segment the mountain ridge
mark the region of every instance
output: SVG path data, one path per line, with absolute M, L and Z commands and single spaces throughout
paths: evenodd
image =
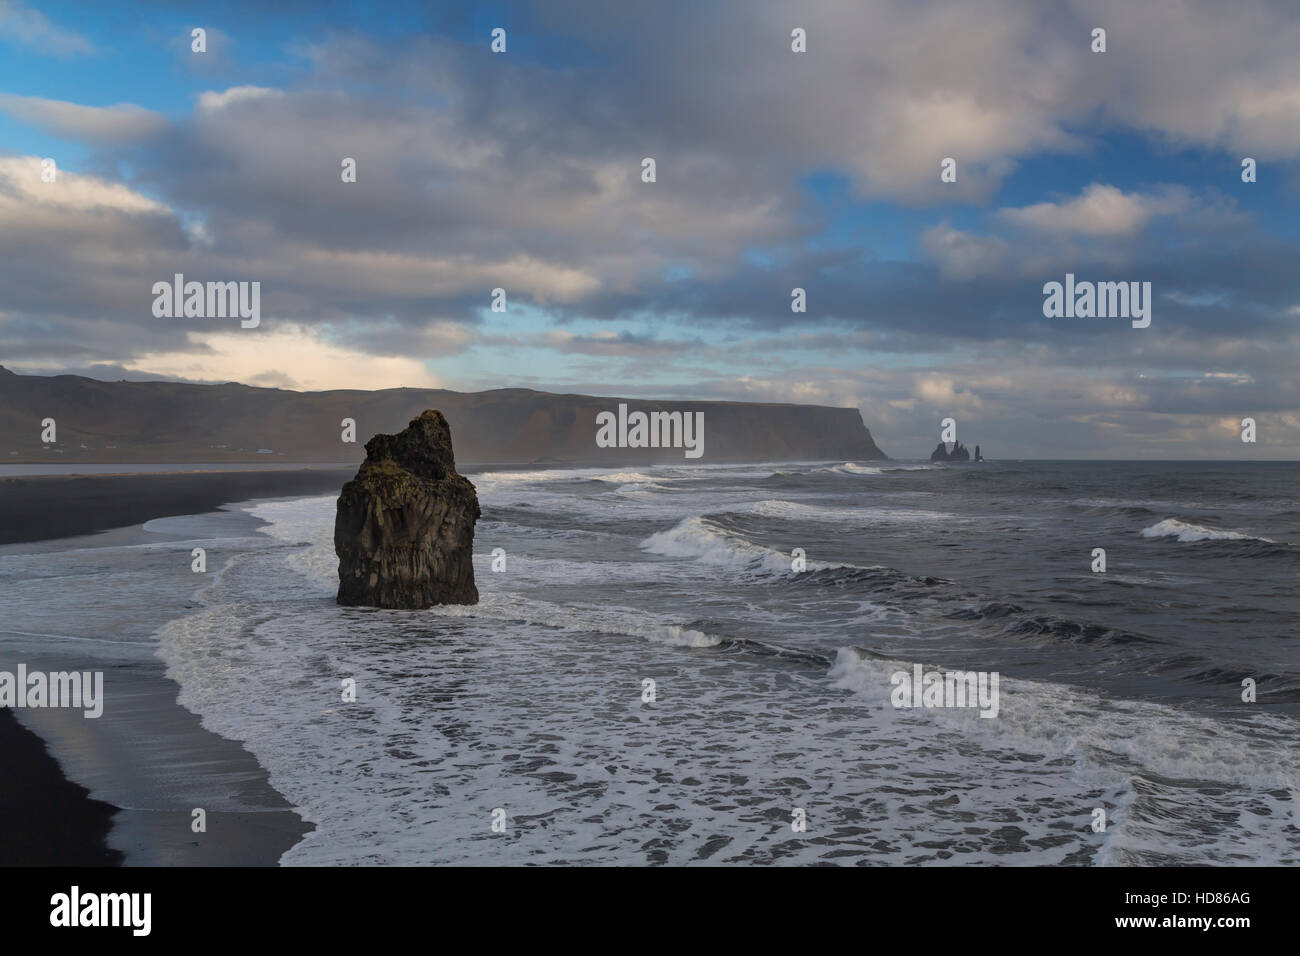
M 409 388 L 299 392 L 232 382 L 212 385 L 171 382 L 107 382 L 75 375 L 20 375 L 0 365 L 0 463 L 124 463 L 361 462 L 366 436 L 397 432 L 424 409 L 439 408 L 449 421 L 459 457 L 474 463 L 641 464 L 686 461 L 680 448 L 597 448 L 597 413 L 617 410 L 619 403 L 644 412 L 705 412 L 705 453 L 697 463 L 773 460 L 886 460 L 856 408 L 770 403 L 639 399 L 547 392 L 511 387 L 475 392 Z M 54 418 L 57 442 L 48 446 L 41 441 L 44 419 Z M 355 421 L 356 443 L 342 442 L 343 418 Z

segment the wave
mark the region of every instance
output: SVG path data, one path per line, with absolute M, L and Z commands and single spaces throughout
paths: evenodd
M 806 474 L 781 471 L 775 471 L 756 482 L 760 485 L 767 485 L 782 488 L 805 488 L 809 484 Z
M 794 502 L 782 499 L 765 499 L 750 506 L 750 512 L 767 517 L 819 521 L 841 525 L 846 521 L 858 521 L 866 525 L 881 523 L 906 523 L 939 521 L 948 522 L 959 520 L 958 516 L 948 513 L 923 509 L 831 507 Z
M 640 543 L 641 550 L 664 556 L 694 559 L 704 564 L 728 568 L 736 571 L 786 577 L 795 576 L 792 556 L 753 542 L 739 533 L 726 529 L 705 517 L 697 516 L 684 519 L 671 529 L 653 534 Z M 850 564 L 806 560 L 805 569 L 809 572 L 858 567 Z
M 607 531 L 564 527 L 559 528 L 533 524 L 523 524 L 510 521 L 503 517 L 487 517 L 479 519 L 476 529 L 476 536 L 484 538 L 492 534 L 569 541 L 609 541 L 616 540 L 618 536 Z M 497 509 L 501 513 L 509 513 L 510 509 Z
M 1144 538 L 1175 537 L 1182 543 L 1194 543 L 1206 541 L 1219 541 L 1230 540 L 1245 541 L 1250 540 L 1273 544 L 1279 543 L 1270 539 L 1233 530 L 1223 530 L 1210 528 L 1172 518 L 1168 518 L 1144 529 L 1140 533 Z
M 843 477 L 881 477 L 891 472 L 912 471 L 929 471 L 937 469 L 935 465 L 925 464 L 902 464 L 898 463 L 862 464 L 851 462 L 821 465 L 802 470 L 777 470 L 767 474 L 760 483 L 788 487 L 806 486 L 809 481 L 822 481 Z
M 674 625 L 667 625 L 657 628 L 644 630 L 638 635 L 654 642 L 675 646 L 682 646 L 696 648 L 717 646 L 723 642 L 722 638 L 696 630 Z
M 813 651 L 788 648 L 772 643 L 746 638 L 730 638 L 722 641 L 722 649 L 737 649 L 763 657 L 779 658 L 797 664 L 824 670 L 833 663 L 831 659 L 823 654 Z
M 1278 555 L 1295 553 L 1295 548 L 1283 541 L 1275 541 L 1271 538 L 1260 535 L 1249 535 L 1243 531 L 1224 531 L 1220 528 L 1207 528 L 1203 525 L 1180 521 L 1176 518 L 1168 518 L 1141 530 L 1141 537 L 1173 537 L 1183 544 L 1200 544 L 1204 542 L 1221 542 L 1226 541 L 1239 542 L 1240 553 L 1245 557 L 1274 557 Z
M 1189 664 L 1194 666 L 1178 675 L 1184 680 L 1220 689 L 1231 699 L 1238 700 L 1243 674 L 1249 671 L 1251 678 L 1255 681 L 1261 698 L 1266 697 L 1272 703 L 1283 701 L 1300 702 L 1300 681 L 1295 674 L 1282 674 L 1256 668 L 1225 667 L 1201 658 L 1189 656 L 1167 662 L 1164 669 L 1173 671 L 1178 664 Z
M 467 473 L 465 476 L 478 487 L 481 483 L 495 486 L 504 485 L 513 485 L 536 482 L 568 480 L 574 478 L 588 477 L 593 473 L 588 469 L 556 469 L 554 470 L 506 471 Z
M 820 473 L 829 472 L 845 474 L 876 476 L 881 475 L 885 472 L 879 467 L 871 466 L 860 466 L 850 462 L 846 462 L 841 464 L 833 466 L 814 469 L 814 472 Z
M 1003 628 L 1003 633 L 1027 636 L 1045 636 L 1055 640 L 1064 640 L 1082 644 L 1117 645 L 1150 644 L 1155 642 L 1145 637 L 1106 626 L 1063 619 L 1047 615 L 1017 619 Z
M 822 519 L 828 520 L 848 509 L 837 509 L 804 504 L 781 499 L 768 499 L 754 503 L 750 509 L 753 513 L 767 517 L 809 519 L 815 520 Z
M 1117 701 L 1050 681 L 1002 680 L 998 718 L 980 718 L 974 710 L 895 710 L 889 700 L 891 672 L 910 667 L 864 649 L 839 647 L 860 638 L 840 634 L 804 645 L 807 630 L 754 625 L 758 615 L 712 599 L 730 575 L 704 572 L 703 565 L 782 577 L 770 591 L 802 590 L 799 607 L 818 607 L 815 586 L 843 585 L 853 598 L 865 587 L 919 587 L 897 571 L 817 564 L 793 576 L 787 556 L 747 538 L 724 513 L 687 518 L 641 542 L 701 563 L 651 562 L 632 553 L 627 567 L 704 579 L 666 590 L 657 610 L 623 606 L 634 598 L 574 585 L 543 592 L 526 558 L 508 575 L 484 575 L 481 604 L 410 613 L 338 608 L 326 577 L 309 592 L 283 569 L 318 551 L 330 559 L 331 499 L 258 506 L 275 544 L 237 557 L 199 615 L 160 634 L 160 654 L 183 689 L 182 702 L 215 731 L 245 742 L 315 829 L 283 863 L 463 861 L 484 855 L 453 836 L 490 807 L 515 806 L 526 816 L 576 802 L 570 823 L 562 813 L 539 828 L 521 828 L 516 861 L 638 860 L 649 809 L 672 799 L 690 828 L 670 857 L 685 860 L 720 831 L 713 808 L 729 793 L 769 777 L 776 729 L 808 723 L 799 748 L 818 786 L 853 808 L 866 794 L 906 824 L 882 828 L 901 858 L 916 853 L 906 834 L 917 824 L 991 862 L 1235 862 L 1245 849 L 1274 863 L 1294 863 L 1299 849 L 1274 788 L 1298 784 L 1293 720 L 1269 722 L 1272 715 L 1216 722 L 1167 707 Z M 965 838 L 962 823 L 1011 805 L 1017 814 L 1019 856 L 1009 858 L 999 841 Z M 321 674 L 355 675 L 365 694 L 353 709 L 321 705 Z M 642 675 L 652 675 L 674 708 L 689 708 L 678 736 L 638 695 Z M 907 797 L 929 777 L 961 780 L 956 807 Z M 672 754 L 660 777 L 621 769 L 622 754 Z M 602 568 L 588 541 L 573 542 L 580 551 L 548 550 L 534 560 L 548 567 L 576 558 Z M 594 852 L 587 818 L 626 838 Z M 1009 604 L 978 609 L 1008 625 L 1032 614 Z M 1094 806 L 1106 806 L 1110 825 L 1104 836 L 1083 832 Z M 252 705 L 240 691 L 252 675 L 275 675 Z M 509 767 L 495 754 L 530 754 Z M 873 743 L 864 771 L 861 739 Z M 1207 812 L 1223 825 L 1206 833 Z
M 618 484 L 653 483 L 662 480 L 673 480 L 664 476 L 657 477 L 638 472 L 612 472 L 614 473 L 595 475 L 591 476 L 595 481 Z
M 932 576 L 916 576 L 882 565 L 868 567 L 839 565 L 813 570 L 799 577 L 801 581 L 825 587 L 848 587 L 865 590 L 880 595 L 887 594 L 907 606 L 912 599 L 933 598 L 933 589 L 956 586 L 956 582 L 949 579 Z
M 633 482 L 618 485 L 613 493 L 619 497 L 646 501 L 653 501 L 664 492 L 669 491 L 668 487 L 656 482 Z
M 655 621 L 644 612 L 637 609 L 577 604 L 559 604 L 510 592 L 489 592 L 480 594 L 480 602 L 475 605 L 441 605 L 420 612 L 433 617 L 480 619 L 492 621 L 521 623 L 569 632 L 587 632 L 638 638 L 665 645 L 694 648 L 717 647 L 729 639 L 720 635 L 707 633 L 687 626 Z
M 1159 513 L 1155 509 L 1136 503 L 1129 503 L 1114 501 L 1082 500 L 1063 502 L 1071 509 L 1079 511 L 1089 515 L 1122 519 L 1146 519 Z
M 729 569 L 741 575 L 776 578 L 799 587 L 848 590 L 855 597 L 870 593 L 873 602 L 887 598 L 907 608 L 922 600 L 933 600 L 937 589 L 949 589 L 957 583 L 942 577 L 912 575 L 884 565 L 869 566 L 805 559 L 804 571 L 794 572 L 792 556 L 752 542 L 741 534 L 723 527 L 705 517 L 692 517 L 684 520 L 669 530 L 655 533 L 641 542 L 642 550 L 669 557 L 688 558 L 710 566 Z M 878 610 L 885 605 L 873 603 Z
M 828 473 L 867 476 L 879 476 L 888 472 L 905 471 L 922 471 L 935 470 L 935 466 L 926 464 L 899 464 L 895 463 L 876 465 L 864 465 L 852 462 L 845 462 L 837 465 L 819 467 L 812 469 L 811 473 Z
M 653 534 L 640 543 L 641 550 L 668 557 L 691 558 L 705 564 L 724 567 L 739 571 L 754 572 L 759 571 L 774 575 L 793 575 L 792 557 L 770 548 L 753 543 L 738 533 L 730 531 L 703 517 L 696 516 L 684 519 L 671 529 Z
M 911 672 L 913 665 L 856 647 L 841 647 L 827 675 L 837 687 L 849 690 L 887 713 L 907 714 L 995 736 L 1052 756 L 1072 753 L 1090 762 L 1099 761 L 1115 766 L 1105 755 L 1122 758 L 1132 769 L 1178 779 L 1246 785 L 1259 790 L 1300 786 L 1300 764 L 1292 742 L 1293 722 L 1266 715 L 1234 723 L 1207 717 L 1194 716 L 1156 702 L 1106 700 L 1091 692 L 1056 683 L 1000 677 L 999 716 L 985 720 L 967 708 L 894 709 L 890 703 L 891 678 L 897 671 Z M 948 670 L 933 664 L 924 670 Z
M 647 483 L 680 480 L 672 475 L 660 474 L 653 475 L 642 472 L 603 468 L 558 468 L 556 469 L 517 471 L 494 471 L 466 474 L 480 494 L 506 490 L 515 490 L 524 485 L 559 485 L 571 482 L 583 483 L 589 482 L 596 486 L 603 484 Z
M 1065 619 L 1048 615 L 1033 615 L 1024 608 L 1013 603 L 1001 601 L 993 601 L 982 604 L 963 607 L 945 614 L 948 619 L 972 621 L 1007 621 L 1001 629 L 1004 634 L 1033 637 L 1046 637 L 1053 641 L 1063 640 L 1081 644 L 1116 645 L 1153 644 L 1157 642 L 1151 638 L 1107 626 Z

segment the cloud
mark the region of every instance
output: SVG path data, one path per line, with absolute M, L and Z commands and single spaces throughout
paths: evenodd
M 25 5 L 17 0 L 0 0 L 0 36 L 8 37 L 42 52 L 47 52 L 60 57 L 94 52 L 94 48 L 90 41 L 80 34 L 55 25 L 44 14 Z
M 108 107 L 91 107 L 63 101 L 7 94 L 0 94 L 0 109 L 21 120 L 28 122 L 57 137 L 69 140 L 108 144 L 145 139 L 156 134 L 166 127 L 168 121 L 161 115 L 132 104 L 120 104 Z
M 1010 250 L 1007 242 L 994 237 L 985 237 L 962 232 L 945 223 L 926 230 L 921 237 L 921 247 L 930 258 L 939 264 L 941 274 L 947 279 L 969 279 L 999 271 L 1005 268 Z
M 568 353 L 591 355 L 631 357 L 676 357 L 693 344 L 680 340 L 665 340 L 624 332 L 605 330 L 583 335 L 558 328 L 532 340 L 536 344 Z
M 284 322 L 266 330 L 188 331 L 189 347 L 139 354 L 131 364 L 131 370 L 139 374 L 201 382 L 239 381 L 248 384 L 304 390 L 349 389 L 379 389 L 397 387 L 438 387 L 440 383 L 418 359 L 370 356 L 323 340 L 315 330 Z
M 921 233 L 921 248 L 946 280 L 1006 279 L 1012 282 L 1091 267 L 1134 270 L 1153 280 L 1161 277 L 1160 295 L 1188 309 L 1233 306 L 1233 297 L 1222 285 L 1206 289 L 1207 279 L 1217 284 L 1230 275 L 1227 284 L 1242 289 L 1257 282 L 1259 265 L 1235 274 L 1209 260 L 1214 246 L 1235 257 L 1250 219 L 1236 210 L 1234 201 L 1214 192 L 1200 195 L 1183 186 L 1164 186 L 1150 192 L 1125 192 L 1111 185 L 1094 183 L 1072 198 L 997 210 L 987 217 L 988 232 L 961 231 L 944 222 Z M 1179 257 L 1169 256 L 1166 239 L 1149 235 L 1160 223 L 1178 231 Z
M 549 384 L 698 390 L 699 394 L 858 404 L 895 438 L 932 433 L 939 404 L 976 416 L 1004 448 L 1061 422 L 1060 450 L 1143 440 L 1163 417 L 1177 435 L 1203 437 L 1191 416 L 1296 412 L 1296 241 L 1238 210 L 1230 188 L 1241 154 L 1277 163 L 1300 160 L 1296 17 L 1280 1 L 1041 4 L 1030 0 L 828 1 L 795 9 L 773 1 L 654 6 L 556 0 L 508 5 L 511 23 L 527 23 L 535 45 L 528 55 L 486 56 L 484 46 L 415 33 L 376 40 L 350 29 L 296 40 L 293 68 L 256 74 L 265 85 L 208 86 L 187 116 L 4 95 L 0 110 L 94 148 L 84 174 L 66 169 L 57 189 L 45 190 L 29 158 L 0 161 L 0 349 L 28 363 L 107 364 L 165 374 L 296 384 L 415 376 L 422 360 L 473 352 L 472 373 L 488 385 L 519 384 L 540 373 L 519 355 L 545 349 Z M 261 338 L 152 319 L 150 287 L 178 271 L 197 279 L 263 281 Z M 1043 319 L 1041 283 L 1069 272 L 1152 281 L 1157 301 L 1151 329 Z M 1114 134 L 1152 163 L 1184 147 L 1227 169 L 1223 195 L 1202 187 L 1135 185 L 1110 173 L 1146 169 L 1108 151 Z M 1040 170 L 1058 155 L 1095 172 L 1043 195 Z M 807 183 L 821 174 L 843 183 L 843 196 L 824 201 Z M 484 312 L 493 288 L 505 288 L 512 310 L 500 318 Z M 1090 29 L 1105 22 L 1109 52 L 1089 52 Z M 808 53 L 789 51 L 792 26 L 808 29 Z M 790 288 L 807 289 L 809 312 L 791 313 Z M 939 182 L 939 161 L 958 159 L 958 182 Z M 642 157 L 657 159 L 658 182 L 641 182 Z M 342 158 L 357 160 L 357 182 L 340 180 Z M 408 363 L 364 372 L 376 360 Z
M 1190 198 L 1186 188 L 1170 187 L 1156 195 L 1129 194 L 1111 185 L 1095 183 L 1086 187 L 1081 196 L 1065 202 L 1043 202 L 1016 209 L 1003 209 L 997 214 L 1001 220 L 1012 226 L 1045 233 L 1066 235 L 1073 234 L 1096 238 L 1132 236 L 1145 229 L 1154 217 L 1175 215 L 1186 211 L 1190 205 Z
M 198 97 L 198 110 L 205 112 L 214 112 L 225 109 L 233 105 L 253 101 L 269 99 L 284 95 L 281 91 L 270 88 L 246 85 L 229 88 L 223 91 L 205 91 Z
M 300 276 L 323 288 L 332 284 L 345 286 L 354 293 L 415 298 L 451 297 L 469 293 L 477 294 L 485 307 L 490 303 L 492 288 L 503 288 L 508 294 L 526 295 L 531 301 L 541 304 L 575 301 L 600 285 L 597 277 L 579 269 L 570 268 L 528 256 L 518 256 L 502 261 L 476 261 L 470 257 L 446 258 L 386 252 L 326 250 L 302 248 L 294 265 Z
M 938 374 L 929 373 L 916 376 L 915 395 L 935 409 L 945 414 L 973 413 L 983 407 L 984 403 L 977 393 L 966 384 L 959 385 L 954 379 Z
M 1289 4 L 1275 0 L 1244 0 L 1230 11 L 1211 0 L 1045 4 L 1029 0 L 992 0 L 986 3 L 830 0 L 793 9 L 778 0 L 605 10 L 600 0 L 546 3 L 542 23 L 577 37 L 618 64 L 617 74 L 603 78 L 627 115 L 636 116 L 648 138 L 664 138 L 784 170 L 834 167 L 849 172 L 860 195 L 916 202 L 978 201 L 1028 156 L 1054 152 L 1079 154 L 1095 149 L 1099 115 L 1107 125 L 1178 146 L 1258 150 L 1271 157 L 1300 157 L 1300 81 L 1293 53 L 1300 45 L 1300 24 Z M 1106 54 L 1090 52 L 1090 30 L 1103 21 L 1111 39 Z M 789 53 L 789 29 L 796 23 L 807 30 L 808 53 Z M 959 177 L 954 185 L 939 182 L 939 161 L 946 156 L 958 159 Z
M 1137 5 L 1120 0 L 1096 0 L 1087 11 L 1097 23 L 1107 23 L 1110 52 L 1103 54 L 1105 70 L 1077 92 L 1083 100 L 1097 103 L 1112 121 L 1160 138 L 1173 146 L 1195 146 L 1225 150 L 1236 157 L 1252 156 L 1258 159 L 1296 159 L 1300 151 L 1300 76 L 1293 53 L 1300 45 L 1300 23 L 1293 4 L 1280 0 L 1256 0 L 1227 9 L 1211 0 L 1157 0 Z
M 55 167 L 55 181 L 48 183 L 42 180 L 43 165 L 40 157 L 0 157 L 0 226 L 15 230 L 35 228 L 39 225 L 29 219 L 37 209 L 52 209 L 82 213 L 96 211 L 130 214 L 165 214 L 171 212 L 166 206 L 142 195 L 121 184 L 98 177 L 61 170 Z

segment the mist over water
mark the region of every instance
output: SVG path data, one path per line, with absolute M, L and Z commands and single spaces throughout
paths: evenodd
M 156 630 L 157 652 L 181 687 L 180 700 L 217 733 L 242 741 L 315 828 L 283 863 L 820 863 L 1188 864 L 1300 862 L 1300 653 L 1295 632 L 1300 535 L 1294 464 L 998 463 L 966 467 L 834 462 L 802 465 L 672 466 L 472 474 L 484 510 L 474 543 L 480 605 L 407 612 L 338 608 L 332 496 L 247 505 L 267 525 L 210 549 L 208 580 L 191 606 Z M 914 665 L 1001 673 L 999 716 L 983 720 L 974 710 L 894 709 L 889 675 Z M 200 544 L 207 519 L 168 519 L 173 535 L 189 520 Z M 1258 703 L 1241 702 L 1242 678 L 1258 681 Z M 358 702 L 341 702 L 340 680 L 356 679 Z M 1107 549 L 1107 573 L 1090 572 L 1094 547 Z M 107 572 L 114 559 L 99 552 L 88 579 Z M 807 833 L 790 830 L 795 808 L 807 811 Z M 806 551 L 807 571 L 791 572 L 792 549 Z M 491 832 L 495 808 L 507 811 L 507 832 Z M 506 550 L 506 571 L 491 571 L 493 548 Z M 1096 807 L 1107 811 L 1106 832 L 1091 830 Z M 655 681 L 656 703 L 642 702 L 643 680 Z

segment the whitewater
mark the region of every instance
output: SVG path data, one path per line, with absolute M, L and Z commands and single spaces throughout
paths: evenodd
M 1300 658 L 1293 629 L 1300 518 L 1289 498 L 1294 474 L 1245 469 L 1191 473 L 1151 466 L 1015 463 L 960 467 L 836 462 L 800 464 L 472 472 L 483 510 L 474 545 L 480 605 L 409 612 L 337 607 L 333 496 L 258 502 L 240 506 L 259 526 L 231 538 L 205 517 L 168 519 L 173 535 L 192 521 L 195 546 L 208 542 L 210 574 L 190 605 L 151 634 L 181 702 L 211 731 L 240 742 L 269 773 L 271 784 L 316 828 L 282 858 L 283 865 L 410 864 L 1293 864 L 1300 861 Z M 1000 714 L 890 706 L 890 674 L 917 664 L 1001 673 Z M 1094 546 L 1109 552 L 1105 575 L 1088 567 Z M 1258 701 L 1242 702 L 1242 678 L 1256 681 Z M 505 570 L 492 571 L 493 549 L 505 550 Z M 808 829 L 791 827 L 801 809 Z

